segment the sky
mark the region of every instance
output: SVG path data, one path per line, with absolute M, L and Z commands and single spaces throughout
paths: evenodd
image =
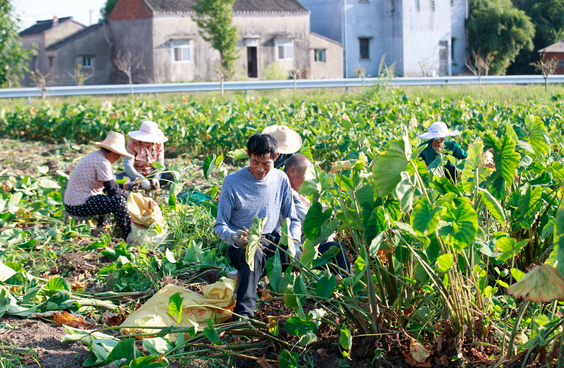
M 20 31 L 34 25 L 37 20 L 43 20 L 52 19 L 55 15 L 60 18 L 69 16 L 73 16 L 74 20 L 86 26 L 97 23 L 100 18 L 100 9 L 105 5 L 105 0 L 12 0 L 17 14 L 21 20 L 19 29 Z

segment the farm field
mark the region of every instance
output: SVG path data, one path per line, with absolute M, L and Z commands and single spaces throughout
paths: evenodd
M 233 96 L 229 98 L 118 99 L 79 101 L 50 100 L 42 104 L 0 104 L 0 183 L 0 367 L 38 366 L 45 367 L 105 366 L 152 367 L 425 367 L 500 366 L 519 367 L 564 367 L 564 155 L 564 98 L 557 92 L 489 92 L 464 94 L 454 90 L 433 91 L 386 89 L 382 87 L 353 94 L 285 99 L 271 96 Z M 299 191 L 313 203 L 304 226 L 307 249 L 293 268 L 282 271 L 279 254 L 267 266 L 267 282 L 259 284 L 256 319 L 246 322 L 219 322 L 211 318 L 193 327 L 166 326 L 128 334 L 119 325 L 165 285 L 176 285 L 199 293 L 231 272 L 226 246 L 212 232 L 223 177 L 246 165 L 244 150 L 248 137 L 272 124 L 288 125 L 304 138 L 301 152 L 315 161 L 315 170 Z M 153 229 L 165 238 L 129 246 L 117 239 L 112 227 L 93 237 L 94 224 L 63 222 L 62 195 L 72 168 L 111 130 L 127 134 L 145 120 L 154 120 L 168 137 L 166 162 L 180 179 L 178 184 L 153 195 L 165 218 L 166 228 Z M 419 135 L 438 120 L 463 133 L 454 139 L 468 152 L 467 160 L 456 160 L 445 151 L 428 169 L 420 159 Z M 334 231 L 354 266 L 354 275 L 342 278 L 328 272 L 329 257 L 316 254 L 315 245 Z M 166 313 L 182 320 L 182 300 L 170 298 L 165 306 Z M 460 172 L 454 183 L 444 177 L 442 166 L 450 159 Z M 481 153 L 491 148 L 496 169 L 484 167 Z

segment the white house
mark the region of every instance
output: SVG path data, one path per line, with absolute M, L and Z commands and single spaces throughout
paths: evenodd
M 440 75 L 450 75 L 462 73 L 465 65 L 466 49 L 466 40 L 464 23 L 468 15 L 468 0 L 299 0 L 303 5 L 311 11 L 310 19 L 312 31 L 341 43 L 344 49 L 344 63 L 345 77 L 355 77 L 355 70 L 363 68 L 367 76 L 377 76 L 381 57 L 386 53 L 386 64 L 396 63 L 396 74 L 403 76 Z

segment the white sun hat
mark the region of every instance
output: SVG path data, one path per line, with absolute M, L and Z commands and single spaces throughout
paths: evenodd
M 430 131 L 419 136 L 420 139 L 435 139 L 444 138 L 448 136 L 455 136 L 460 134 L 459 130 L 450 131 L 447 126 L 444 122 L 435 122 L 427 129 Z
M 140 130 L 136 131 L 132 131 L 128 133 L 130 137 L 139 141 L 145 142 L 156 143 L 162 143 L 168 141 L 168 138 L 165 137 L 163 133 L 158 127 L 157 123 L 150 121 L 144 121 L 141 125 Z
M 285 154 L 289 154 L 297 152 L 301 148 L 302 144 L 302 139 L 299 134 L 294 131 L 286 126 L 278 125 L 272 125 L 264 129 L 262 133 L 270 135 L 275 138 L 278 143 L 278 153 Z
M 124 135 L 113 131 L 110 131 L 104 141 L 100 142 L 90 142 L 97 146 L 105 148 L 122 156 L 130 158 L 134 158 L 134 156 L 128 153 L 125 147 L 125 139 Z

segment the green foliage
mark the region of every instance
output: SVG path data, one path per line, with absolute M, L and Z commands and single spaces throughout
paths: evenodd
M 473 50 L 483 56 L 491 52 L 497 51 L 490 70 L 491 74 L 504 74 L 511 63 L 522 49 L 533 50 L 534 25 L 524 11 L 515 8 L 510 0 L 470 0 L 470 15 L 466 23 L 466 27 L 468 35 L 468 50 Z
M 248 244 L 246 248 L 245 257 L 247 263 L 250 269 L 254 270 L 255 255 L 261 243 L 262 234 L 264 226 L 267 220 L 266 218 L 262 219 L 255 217 L 252 224 L 251 228 L 249 229 L 248 240 Z
M 27 60 L 38 53 L 34 50 L 25 49 L 22 44 L 17 30 L 19 21 L 14 11 L 13 4 L 11 1 L 2 1 L 0 4 L 0 87 L 4 88 L 19 87 L 20 81 L 24 76 L 24 72 L 29 71 L 27 64 Z
M 229 80 L 236 72 L 237 62 L 239 55 L 237 44 L 239 37 L 237 27 L 232 25 L 233 13 L 233 4 L 235 0 L 196 0 L 196 4 L 192 7 L 196 14 L 193 19 L 200 29 L 200 34 L 204 40 L 210 42 L 213 49 L 219 50 L 221 64 L 218 72 L 223 80 Z
M 168 310 L 169 314 L 174 317 L 176 317 L 178 323 L 180 323 L 181 322 L 183 306 L 183 299 L 180 295 L 180 292 L 173 294 L 169 299 L 168 308 Z
M 104 5 L 100 10 L 100 13 L 102 17 L 101 21 L 102 21 L 106 20 L 109 16 L 114 7 L 118 0 L 106 0 L 105 4 Z
M 269 80 L 284 80 L 288 79 L 289 75 L 279 63 L 275 62 L 273 62 L 266 67 L 262 66 L 262 79 Z

